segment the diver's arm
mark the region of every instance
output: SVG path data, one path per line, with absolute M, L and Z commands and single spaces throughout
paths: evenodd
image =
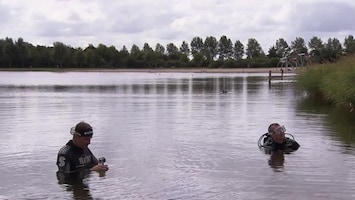
M 102 172 L 107 171 L 109 169 L 108 166 L 109 165 L 102 164 L 98 164 L 94 166 L 90 169 L 91 171 Z
M 295 151 L 296 150 L 300 147 L 299 143 L 292 139 L 288 138 L 286 138 L 286 142 L 287 148 L 289 148 Z
M 66 155 L 64 154 L 59 154 L 57 158 L 57 162 L 58 170 L 59 171 L 63 173 L 72 173 L 71 168 L 70 162 L 70 158 Z
M 90 155 L 91 153 L 91 162 L 92 164 L 90 168 L 91 171 L 102 172 L 104 172 L 108 170 L 109 169 L 108 166 L 103 163 L 100 163 L 98 159 L 94 156 L 90 149 L 87 149 L 89 153 Z

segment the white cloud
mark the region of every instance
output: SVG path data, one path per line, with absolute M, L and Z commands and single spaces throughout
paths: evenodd
M 355 17 L 355 2 L 351 0 L 316 0 L 310 1 L 304 0 L 294 1 L 272 0 L 265 1 L 261 0 L 238 1 L 230 0 L 206 0 L 202 1 L 184 0 L 145 0 L 115 1 L 105 0 L 101 1 L 91 0 L 0 0 L 0 21 L 1 29 L 0 38 L 10 37 L 15 40 L 20 37 L 26 41 L 35 45 L 44 45 L 51 46 L 54 42 L 59 41 L 74 47 L 86 47 L 90 44 L 97 45 L 101 43 L 109 46 L 113 45 L 119 49 L 125 44 L 129 49 L 133 43 L 140 46 L 147 42 L 151 47 L 155 47 L 156 43 L 165 45 L 171 42 L 180 45 L 182 41 L 190 42 L 195 35 L 204 39 L 208 36 L 214 36 L 218 40 L 221 36 L 225 35 L 233 41 L 240 40 L 245 46 L 248 38 L 254 38 L 261 44 L 265 51 L 280 38 L 284 38 L 289 44 L 297 37 L 302 37 L 307 41 L 314 36 L 320 37 L 325 41 L 329 38 L 338 38 L 341 42 L 348 35 L 353 35 L 355 28 L 352 21 Z

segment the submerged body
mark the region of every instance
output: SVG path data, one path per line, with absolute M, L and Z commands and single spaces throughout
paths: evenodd
M 274 169 L 274 171 L 278 172 L 283 171 L 285 158 L 284 156 L 285 152 L 287 154 L 297 150 L 300 146 L 298 142 L 294 139 L 293 135 L 286 133 L 286 129 L 284 126 L 280 126 L 278 123 L 274 123 L 270 125 L 268 129 L 268 133 L 263 134 L 259 139 L 258 141 L 258 145 L 260 149 L 261 150 L 265 153 L 270 155 L 270 159 L 268 161 L 269 166 Z M 287 135 L 288 137 L 285 136 Z
M 76 180 L 81 180 L 86 177 L 89 173 L 91 168 L 98 164 L 98 160 L 96 158 L 92 153 L 89 148 L 82 149 L 75 145 L 71 139 L 66 145 L 59 150 L 57 160 L 57 164 L 58 168 L 57 175 L 58 180 L 63 183 L 72 182 Z

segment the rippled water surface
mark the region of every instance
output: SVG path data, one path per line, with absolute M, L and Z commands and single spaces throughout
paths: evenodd
M 294 88 L 293 75 L 282 80 L 275 79 L 268 85 L 268 74 L 140 73 L 120 73 L 74 72 L 62 73 L 40 72 L 0 72 L 0 161 L 0 199 L 110 199 L 292 199 L 325 200 L 355 199 L 355 132 L 353 115 L 343 111 L 336 111 L 315 103 L 302 92 Z M 86 180 L 87 187 L 70 187 L 58 184 L 55 174 L 57 168 L 55 164 L 58 150 L 71 138 L 69 129 L 82 119 L 88 122 L 94 127 L 94 136 L 90 147 L 97 157 L 105 156 L 110 169 L 104 177 L 94 173 Z M 292 133 L 301 146 L 299 150 L 290 154 L 282 154 L 272 157 L 261 152 L 257 146 L 257 141 L 271 122 L 278 122 L 286 126 L 287 132 Z

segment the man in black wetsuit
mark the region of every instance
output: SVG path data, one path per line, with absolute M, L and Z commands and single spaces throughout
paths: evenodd
M 88 123 L 84 122 L 79 122 L 76 126 L 72 128 L 70 132 L 73 136 L 72 140 L 69 140 L 66 145 L 59 150 L 56 163 L 58 167 L 57 177 L 60 183 L 69 182 L 81 180 L 91 171 L 104 172 L 108 170 L 108 166 L 103 163 L 99 162 L 97 158 L 93 154 L 88 147 L 89 144 L 93 135 L 93 129 Z
M 264 138 L 264 145 L 262 146 L 267 147 L 272 149 L 270 150 L 276 150 L 293 151 L 297 150 L 300 146 L 295 140 L 287 137 L 285 137 L 285 134 L 286 130 L 284 126 L 281 126 L 277 123 L 272 123 L 269 127 L 268 129 L 268 133 L 266 138 Z

